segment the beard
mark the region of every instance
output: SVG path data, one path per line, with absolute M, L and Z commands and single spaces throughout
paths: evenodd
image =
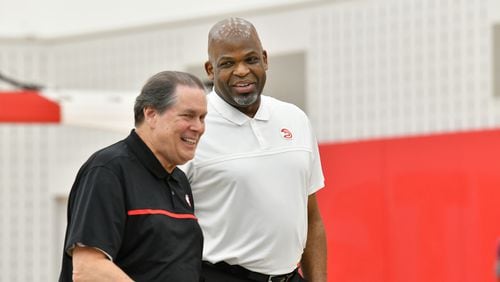
M 236 96 L 238 97 L 234 97 L 234 101 L 240 106 L 247 106 L 251 105 L 256 102 L 259 96 L 259 94 L 255 93 L 251 93 L 251 94 Z

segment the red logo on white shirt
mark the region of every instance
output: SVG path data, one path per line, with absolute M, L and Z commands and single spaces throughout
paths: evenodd
M 291 132 L 289 132 L 291 131 L 285 128 L 282 128 L 281 130 L 282 136 L 283 138 L 288 139 L 292 139 L 293 136 Z

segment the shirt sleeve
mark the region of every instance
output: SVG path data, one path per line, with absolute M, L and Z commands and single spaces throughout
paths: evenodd
M 67 238 L 65 245 L 65 251 L 69 250 L 78 243 L 90 247 L 100 249 L 114 259 L 120 248 L 123 237 L 126 219 L 125 201 L 122 186 L 117 176 L 110 169 L 103 167 L 97 167 L 91 169 L 76 182 L 71 193 L 69 201 L 68 231 Z
M 75 247 L 89 247 L 79 242 L 77 242 L 76 245 L 70 246 L 70 247 L 66 249 L 66 251 L 68 254 L 68 255 L 72 256 L 72 253 Z M 98 248 L 94 247 L 91 247 L 96 250 L 97 250 L 105 255 L 108 259 L 112 261 L 114 259 L 111 256 L 104 251 Z
M 310 124 L 309 125 L 311 137 L 312 157 L 310 178 L 308 190 L 309 195 L 310 195 L 318 191 L 324 187 L 324 177 L 322 169 L 321 161 L 319 152 L 318 143 L 312 131 Z

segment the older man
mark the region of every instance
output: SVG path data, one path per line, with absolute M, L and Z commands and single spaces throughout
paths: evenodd
M 205 129 L 204 119 L 207 111 L 206 96 L 202 82 L 190 74 L 179 72 L 166 71 L 157 74 L 148 80 L 136 100 L 134 109 L 135 127 L 127 138 L 93 154 L 79 171 L 69 196 L 68 218 L 61 275 L 59 281 L 162 281 L 191 282 L 199 280 L 203 239 L 194 211 L 192 192 L 185 174 L 176 167 L 193 158 L 198 143 Z

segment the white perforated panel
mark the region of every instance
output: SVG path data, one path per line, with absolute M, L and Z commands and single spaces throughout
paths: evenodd
M 4 42 L 0 41 L 0 73 L 3 75 L 20 82 L 38 84 L 44 85 L 47 80 L 47 68 L 48 64 L 46 54 L 46 49 L 39 44 L 27 41 L 17 42 Z M 5 89 L 13 89 L 12 85 L 0 81 L 0 90 Z
M 0 253 L 0 281 L 56 281 L 62 254 L 62 229 L 65 225 L 61 211 L 65 211 L 64 202 L 79 167 L 94 151 L 122 139 L 126 135 L 97 130 L 54 125 L 30 125 L 0 124 L 0 215 Z
M 163 30 L 112 36 L 103 38 L 91 38 L 87 40 L 75 40 L 53 45 L 49 52 L 52 62 L 51 76 L 50 80 L 52 84 L 58 87 L 72 89 L 126 90 L 139 89 L 151 75 L 162 70 L 171 69 L 180 69 L 183 55 L 181 51 L 183 47 L 182 39 L 175 31 Z
M 309 64 L 309 113 L 318 130 L 320 140 L 348 140 L 400 135 L 410 135 L 490 127 L 500 123 L 500 116 L 490 91 L 490 38 L 491 26 L 488 20 L 488 2 L 479 0 L 457 1 L 413 0 L 393 0 L 389 1 L 354 1 L 321 9 L 311 18 Z

